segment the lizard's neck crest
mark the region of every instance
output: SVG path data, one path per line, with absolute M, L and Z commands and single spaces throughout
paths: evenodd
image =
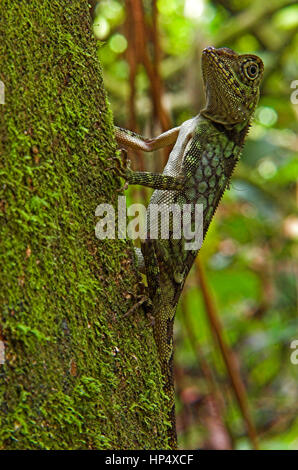
M 243 122 L 235 124 L 224 124 L 220 122 L 217 122 L 207 116 L 201 112 L 200 115 L 203 120 L 210 125 L 215 129 L 222 134 L 226 135 L 229 141 L 233 142 L 240 147 L 242 147 L 244 143 L 245 138 L 250 128 L 251 124 L 251 118 Z
M 226 135 L 230 141 L 234 142 L 236 144 L 241 147 L 243 146 L 245 138 L 248 132 L 251 125 L 249 120 L 247 120 L 247 121 L 233 125 L 226 125 L 212 121 L 213 126 L 218 130 Z

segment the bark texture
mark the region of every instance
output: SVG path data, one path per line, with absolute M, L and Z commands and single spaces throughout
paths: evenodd
M 0 449 L 134 449 L 167 447 L 164 402 L 160 372 L 150 321 L 141 310 L 127 319 L 122 316 L 133 304 L 139 280 L 132 263 L 132 247 L 129 242 L 118 240 L 99 241 L 94 235 L 96 206 L 104 201 L 116 204 L 121 183 L 114 173 L 105 171 L 107 160 L 115 151 L 112 118 L 104 91 L 96 44 L 93 38 L 87 1 L 35 0 L 20 2 L 16 0 L 2 0 L 0 4 L 0 78 L 5 84 L 5 105 L 0 105 L 0 334 L 1 348 L 5 347 L 5 362 L 0 367 Z

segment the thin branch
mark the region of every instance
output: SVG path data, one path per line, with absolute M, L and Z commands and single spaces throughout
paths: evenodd
M 298 0 L 272 0 L 269 2 L 261 2 L 256 0 L 251 6 L 227 21 L 214 38 L 213 45 L 217 47 L 221 47 L 241 36 L 249 31 L 266 18 L 270 18 L 277 11 L 284 7 L 296 4 Z
M 206 360 L 197 338 L 194 332 L 195 330 L 193 326 L 191 317 L 186 299 L 185 293 L 182 297 L 181 304 L 182 319 L 186 329 L 187 335 L 194 353 L 197 359 L 198 364 L 206 381 L 210 396 L 208 399 L 208 408 L 213 418 L 212 422 L 216 420 L 217 425 L 216 426 L 217 431 L 216 434 L 220 434 L 221 438 L 220 438 L 222 449 L 232 449 L 232 445 L 231 438 L 225 424 L 223 413 L 224 400 L 222 395 L 214 378 L 213 373 Z
M 212 296 L 208 287 L 204 270 L 198 256 L 195 263 L 196 271 L 196 275 L 199 286 L 200 285 L 206 310 L 213 332 L 220 347 L 221 352 L 226 365 L 227 369 L 233 388 L 237 400 L 245 422 L 250 440 L 254 449 L 258 449 L 257 433 L 252 420 L 249 409 L 247 396 L 245 388 L 238 370 L 237 362 L 234 354 L 227 344 L 224 339 L 223 330 Z

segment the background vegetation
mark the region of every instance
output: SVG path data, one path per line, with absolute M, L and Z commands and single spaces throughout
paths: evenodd
M 273 0 L 266 2 L 247 0 L 143 0 L 103 0 L 94 4 L 94 32 L 99 41 L 98 53 L 104 69 L 104 80 L 114 114 L 115 123 L 150 136 L 175 125 L 198 113 L 204 101 L 200 64 L 201 50 L 208 45 L 231 47 L 239 53 L 256 53 L 264 60 L 266 72 L 262 87 L 262 96 L 241 161 L 235 173 L 230 189 L 225 195 L 200 252 L 199 261 L 189 277 L 179 308 L 175 325 L 177 405 L 179 440 L 181 448 L 229 448 L 298 449 L 297 388 L 298 366 L 291 363 L 291 341 L 298 339 L 297 322 L 297 287 L 295 283 L 298 227 L 296 207 L 298 163 L 297 159 L 298 147 L 297 127 L 298 105 L 291 102 L 291 83 L 298 78 L 298 7 L 295 1 Z M 131 153 L 134 168 L 162 171 L 169 150 L 150 156 Z M 133 188 L 129 190 L 129 202 L 149 200 L 150 191 Z

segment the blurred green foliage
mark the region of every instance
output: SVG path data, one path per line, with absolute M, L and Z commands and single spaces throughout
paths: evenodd
M 298 366 L 291 363 L 291 340 L 298 339 L 297 316 L 297 253 L 298 219 L 296 207 L 298 166 L 298 143 L 297 128 L 298 108 L 293 82 L 298 79 L 298 5 L 290 1 L 263 2 L 248 0 L 209 1 L 205 0 L 157 0 L 158 19 L 162 56 L 160 69 L 165 88 L 165 104 L 172 116 L 173 126 L 198 113 L 203 101 L 203 93 L 200 66 L 200 51 L 207 45 L 230 47 L 240 53 L 254 53 L 261 56 L 265 64 L 265 74 L 259 106 L 240 163 L 237 168 L 230 189 L 225 195 L 211 226 L 200 254 L 206 267 L 208 282 L 223 323 L 226 339 L 236 353 L 249 397 L 252 414 L 258 430 L 261 449 L 298 449 L 298 421 L 297 417 L 298 379 Z M 104 0 L 98 3 L 94 23 L 95 35 L 100 39 L 99 56 L 104 68 L 105 85 L 108 92 L 116 124 L 126 127 L 128 113 L 129 69 L 125 53 L 128 44 L 122 28 L 126 17 L 125 3 L 114 0 Z M 202 297 L 194 276 L 190 276 L 184 293 L 191 316 L 197 340 L 224 394 L 227 427 L 232 435 L 235 448 L 246 448 L 250 446 L 237 405 L 232 396 L 224 365 L 217 347 L 213 340 Z M 182 320 L 182 312 L 178 311 L 176 326 L 176 364 L 180 371 L 179 388 L 194 388 L 198 399 L 206 388 L 197 359 L 190 345 Z M 136 83 L 136 106 L 140 130 L 148 134 L 159 130 L 153 121 L 148 78 L 141 66 L 138 71 Z M 206 430 L 192 416 L 186 427 L 181 426 L 180 445 L 185 448 L 203 447 Z M 143 1 L 148 22 L 151 23 L 151 1 Z M 184 405 L 181 393 L 177 413 L 183 414 Z M 152 157 L 146 157 L 147 168 L 152 167 Z M 135 200 L 130 191 L 130 200 Z

